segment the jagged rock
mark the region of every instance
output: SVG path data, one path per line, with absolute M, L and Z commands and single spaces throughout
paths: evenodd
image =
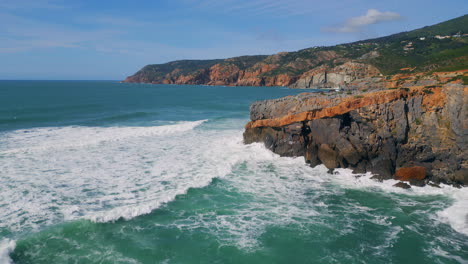
M 401 188 L 405 189 L 409 189 L 412 187 L 408 184 L 403 182 L 399 182 L 394 185 L 392 186 Z
M 425 181 L 421 180 L 414 179 L 410 179 L 409 182 L 411 186 L 424 187 L 426 185 Z
M 357 96 L 335 95 L 321 95 L 308 93 L 272 100 L 256 102 L 251 107 L 251 122 L 247 123 L 244 137 L 245 143 L 264 142 L 269 149 L 283 156 L 304 156 L 307 163 L 313 166 L 323 164 L 328 168 L 349 168 L 358 173 L 370 171 L 380 180 L 396 177 L 405 181 L 413 180 L 414 185 L 422 185 L 421 181 L 427 178 L 433 181 L 467 185 L 468 157 L 467 143 L 468 133 L 467 113 L 468 87 L 460 84 L 450 84 L 433 89 L 427 94 L 424 87 L 413 87 L 407 91 L 402 89 L 373 92 Z
M 398 180 L 403 181 L 418 180 L 422 180 L 426 178 L 427 174 L 426 168 L 421 166 L 413 166 L 415 167 L 410 167 L 402 168 L 398 169 L 395 174 L 395 179 Z
M 462 52 L 455 53 L 450 51 L 459 49 L 466 37 L 444 39 L 444 45 L 440 46 L 440 40 L 428 36 L 423 45 L 415 44 L 414 34 L 419 35 L 422 31 L 426 34 L 443 29 L 448 33 L 454 31 L 454 25 L 465 25 L 468 15 L 464 16 L 432 26 L 376 39 L 372 39 L 326 47 L 313 47 L 291 52 L 282 52 L 272 55 L 239 56 L 225 59 L 203 60 L 181 60 L 158 64 L 146 65 L 133 75 L 126 78 L 123 82 L 134 83 L 173 84 L 194 84 L 240 86 L 290 86 L 296 88 L 321 88 L 339 85 L 344 85 L 346 89 L 363 90 L 409 87 L 414 85 L 425 86 L 449 82 L 455 82 L 453 72 L 438 72 L 435 82 L 432 77 L 427 77 L 424 72 L 440 70 L 448 66 L 457 65 L 466 60 L 466 53 Z M 421 55 L 416 61 L 413 56 L 409 56 L 408 52 Z M 438 49 L 429 48 L 437 45 Z M 402 49 L 395 49 L 400 45 Z
M 468 186 L 468 169 L 462 169 L 457 171 L 456 171 L 453 175 L 449 176 L 449 179 L 454 182 L 460 184 L 464 184 L 462 185 Z
M 376 58 L 380 56 L 380 53 L 377 51 L 372 51 L 370 52 L 365 54 L 358 58 L 361 60 L 365 60 L 372 59 Z
M 331 68 L 324 66 L 315 68 L 303 74 L 295 83 L 290 86 L 292 88 L 319 88 L 328 87 L 343 86 L 357 80 L 379 76 L 380 72 L 377 68 L 372 65 L 350 61 L 338 66 Z
M 338 158 L 338 154 L 332 149 L 331 149 L 329 145 L 325 144 L 321 144 L 318 149 L 318 157 L 323 164 L 329 169 L 333 169 L 339 167 L 339 163 L 337 160 Z

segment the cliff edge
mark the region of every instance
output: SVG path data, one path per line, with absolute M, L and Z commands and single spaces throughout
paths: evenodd
M 244 56 L 225 59 L 203 60 L 182 60 L 159 64 L 153 64 L 147 65 L 131 76 L 127 77 L 123 82 L 132 83 L 211 85 L 234 86 L 288 86 L 292 88 L 317 88 L 340 87 L 351 90 L 360 87 L 364 83 L 379 86 L 381 81 L 396 74 L 404 74 L 408 71 L 419 73 L 431 71 L 449 71 L 466 69 L 468 58 L 468 14 L 438 24 L 410 31 L 379 38 L 325 47 L 313 47 L 291 52 L 282 52 L 271 55 Z
M 372 172 L 378 179 L 388 179 L 393 178 L 421 186 L 431 181 L 460 185 L 468 185 L 468 86 L 458 80 L 437 86 L 415 86 L 407 88 L 391 89 L 355 95 L 335 93 L 327 95 L 312 93 L 305 93 L 295 96 L 290 96 L 274 100 L 260 101 L 251 105 L 250 112 L 251 121 L 245 126 L 244 143 L 263 142 L 267 148 L 282 156 L 304 156 L 306 162 L 313 166 L 324 164 L 328 169 L 341 168 L 349 168 L 357 173 Z

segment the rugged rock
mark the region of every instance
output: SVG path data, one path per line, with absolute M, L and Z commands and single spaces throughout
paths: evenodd
M 398 169 L 395 174 L 395 179 L 397 180 L 404 181 L 408 181 L 413 180 L 420 181 L 426 178 L 427 174 L 427 170 L 425 167 L 419 166 L 415 166 L 413 167 L 407 167 Z
M 259 62 L 248 68 L 241 68 L 235 64 L 228 61 L 224 63 L 218 63 L 206 68 L 202 68 L 198 70 L 189 72 L 185 72 L 180 68 L 176 68 L 170 72 L 164 75 L 159 74 L 155 77 L 147 72 L 143 70 L 128 78 L 123 82 L 136 83 L 170 84 L 215 85 L 222 86 L 226 85 L 233 86 L 288 86 L 296 81 L 297 77 L 286 74 L 265 75 L 279 66 L 278 65 Z
M 455 32 L 468 33 L 468 14 L 460 17 L 435 25 L 407 32 L 400 33 L 384 37 L 331 46 L 317 46 L 289 52 L 282 52 L 271 55 L 242 56 L 224 59 L 204 60 L 186 60 L 172 61 L 167 63 L 146 65 L 133 75 L 127 78 L 122 82 L 137 83 L 168 84 L 192 84 L 238 86 L 290 86 L 296 88 L 318 88 L 340 86 L 345 86 L 349 89 L 358 89 L 364 86 L 368 88 L 386 88 L 386 84 L 381 82 L 397 74 L 403 78 L 392 79 L 394 87 L 402 87 L 401 83 L 412 82 L 418 82 L 422 85 L 432 85 L 430 81 L 424 80 L 424 76 L 420 75 L 417 79 L 405 79 L 404 75 L 419 74 L 430 71 L 436 72 L 459 69 L 466 69 L 468 54 L 464 48 L 468 42 L 468 38 L 465 33 L 458 37 L 449 38 L 442 40 L 435 38 L 435 35 L 451 35 Z M 423 40 L 420 36 L 427 36 Z
M 380 71 L 372 65 L 349 61 L 341 65 L 331 68 L 325 66 L 314 69 L 303 74 L 298 81 L 291 85 L 291 88 L 320 88 L 329 87 L 346 86 L 355 81 L 362 79 L 375 77 L 381 75 Z
M 410 185 L 414 186 L 423 187 L 427 184 L 426 183 L 424 180 L 410 179 L 409 181 Z
M 415 185 L 422 185 L 425 178 L 437 182 L 456 183 L 468 185 L 468 149 L 467 145 L 468 133 L 468 87 L 460 83 L 450 83 L 445 85 L 431 88 L 417 87 L 381 91 L 352 96 L 341 94 L 323 95 L 308 93 L 278 99 L 257 102 L 251 105 L 251 121 L 246 126 L 244 137 L 245 143 L 262 142 L 274 152 L 284 156 L 304 156 L 307 163 L 313 166 L 324 164 L 328 169 L 341 168 L 350 168 L 359 173 L 369 171 L 373 172 L 380 179 L 396 178 L 401 180 L 410 181 Z
M 412 187 L 406 183 L 402 182 L 399 182 L 394 185 L 392 186 L 401 188 L 405 189 L 409 189 Z

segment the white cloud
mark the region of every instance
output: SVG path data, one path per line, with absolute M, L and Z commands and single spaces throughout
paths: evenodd
M 322 29 L 325 31 L 341 33 L 349 33 L 362 32 L 367 26 L 383 22 L 400 20 L 403 17 L 399 14 L 394 12 L 381 12 L 375 9 L 369 9 L 365 15 L 361 16 L 353 17 L 349 19 L 342 25 L 338 27 L 330 27 Z

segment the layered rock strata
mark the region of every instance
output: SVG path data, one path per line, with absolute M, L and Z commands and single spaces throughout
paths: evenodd
M 157 77 L 149 78 L 147 73 L 143 72 L 139 72 L 132 76 L 126 78 L 123 82 L 134 83 L 172 84 L 212 85 L 225 86 L 288 86 L 297 80 L 296 76 L 285 74 L 276 74 L 269 76 L 264 75 L 274 70 L 279 66 L 275 64 L 258 63 L 247 69 L 242 69 L 234 64 L 219 64 L 219 63 L 209 67 L 201 69 L 194 72 L 186 73 L 182 73 L 182 70 L 178 68 L 167 74 Z
M 380 71 L 372 65 L 354 62 L 347 62 L 334 68 L 330 68 L 326 66 L 316 68 L 303 74 L 295 83 L 290 86 L 292 88 L 321 88 L 328 87 L 347 86 L 354 82 L 361 80 L 369 80 L 370 78 L 382 76 L 381 75 Z
M 304 156 L 307 163 L 313 166 L 324 164 L 328 169 L 341 168 L 351 168 L 357 173 L 370 171 L 380 179 L 394 178 L 421 185 L 421 181 L 431 180 L 437 182 L 468 185 L 468 153 L 467 149 L 468 129 L 468 87 L 459 82 L 431 88 L 417 87 L 381 91 L 359 95 L 346 95 L 342 94 L 324 95 L 308 93 L 272 100 L 257 102 L 251 105 L 250 113 L 251 121 L 245 126 L 244 143 L 263 142 L 267 148 L 282 156 Z

